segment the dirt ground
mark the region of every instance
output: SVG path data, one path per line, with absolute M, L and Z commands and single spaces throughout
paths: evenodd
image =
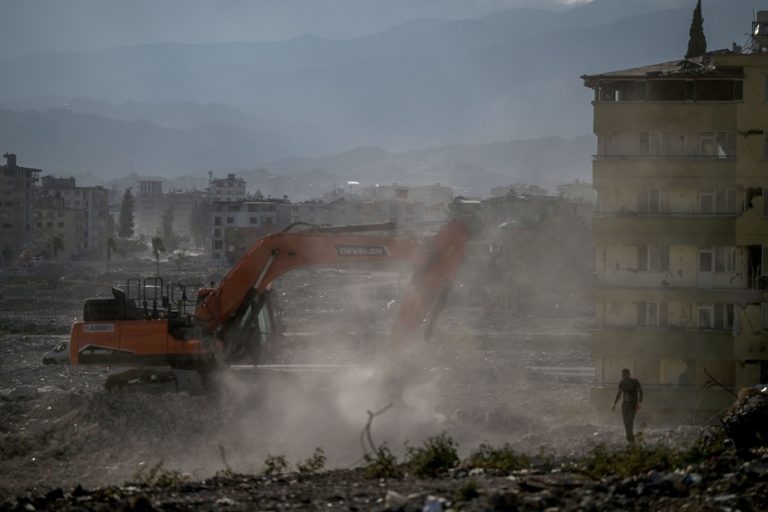
M 164 468 L 181 471 L 199 481 L 227 468 L 239 473 L 261 473 L 266 455 L 284 454 L 291 463 L 308 457 L 316 447 L 322 447 L 332 468 L 353 469 L 362 461 L 360 434 L 370 412 L 392 403 L 394 407 L 375 419 L 371 430 L 377 444 L 385 442 L 399 456 L 407 443 L 414 444 L 445 430 L 458 442 L 463 456 L 483 442 L 508 443 L 526 453 L 578 454 L 600 444 L 622 446 L 623 432 L 618 415 L 602 423 L 587 400 L 592 376 L 587 341 L 590 317 L 560 317 L 555 311 L 536 314 L 493 310 L 459 282 L 431 340 L 414 342 L 408 349 L 401 369 L 405 384 L 402 393 L 391 393 L 370 375 L 370 364 L 383 351 L 405 277 L 397 273 L 323 270 L 299 271 L 278 282 L 276 290 L 282 304 L 288 339 L 272 352 L 272 363 L 344 365 L 331 369 L 294 371 L 267 369 L 234 371 L 221 378 L 216 392 L 206 394 L 107 392 L 101 387 L 106 376 L 115 369 L 41 364 L 42 355 L 67 336 L 70 323 L 80 316 L 84 298 L 109 294 L 109 287 L 141 268 L 125 266 L 106 276 L 101 268 L 53 266 L 5 273 L 0 282 L 0 390 L 31 385 L 37 392 L 31 400 L 0 401 L 0 503 L 27 491 L 38 494 L 60 487 L 119 485 L 161 460 Z M 637 419 L 648 443 L 683 444 L 696 435 L 692 428 L 644 429 L 642 415 Z M 223 273 L 214 269 L 205 272 L 206 281 Z M 199 270 L 180 277 L 199 276 Z

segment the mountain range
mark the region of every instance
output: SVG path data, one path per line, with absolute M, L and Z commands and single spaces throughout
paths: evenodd
M 306 35 L 288 40 L 268 42 L 232 42 L 150 43 L 88 51 L 36 52 L 0 61 L 3 71 L 0 87 L 0 148 L 29 156 L 30 164 L 57 172 L 93 171 L 110 177 L 124 172 L 199 173 L 212 169 L 282 168 L 277 162 L 292 158 L 341 153 L 363 145 L 403 154 L 429 146 L 447 154 L 492 146 L 491 142 L 522 140 L 574 140 L 591 130 L 591 91 L 582 86 L 579 76 L 680 58 L 685 51 L 693 3 L 687 0 L 597 0 L 570 9 L 550 10 L 521 7 L 465 19 L 417 18 L 373 34 L 343 39 Z M 760 2 L 749 0 L 704 0 L 705 30 L 711 50 L 742 42 Z M 563 175 L 579 172 L 588 179 L 589 152 L 579 148 Z M 509 165 L 506 170 L 482 168 L 503 181 L 516 181 L 519 166 Z M 438 180 L 440 176 L 419 165 L 403 170 L 409 175 Z M 547 158 L 546 152 L 526 160 L 532 171 Z M 329 160 L 315 159 L 309 168 L 325 168 Z M 374 165 L 373 161 L 360 160 L 358 166 Z

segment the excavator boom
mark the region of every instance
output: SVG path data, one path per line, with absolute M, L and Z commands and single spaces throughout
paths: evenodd
M 150 312 L 145 304 L 143 313 L 116 289 L 114 299 L 89 299 L 83 321 L 73 324 L 70 354 L 72 363 L 150 365 L 182 365 L 192 367 L 199 363 L 209 366 L 212 360 L 231 363 L 250 358 L 250 362 L 258 358 L 258 348 L 273 329 L 264 329 L 262 315 L 269 307 L 268 290 L 275 279 L 296 268 L 311 266 L 343 267 L 348 265 L 408 261 L 414 263 L 415 269 L 391 332 L 392 349 L 398 350 L 431 313 L 433 321 L 455 277 L 464 254 L 467 235 L 465 225 L 459 221 L 449 221 L 430 239 L 352 234 L 338 229 L 294 231 L 288 230 L 270 235 L 256 242 L 215 288 L 199 289 L 194 315 L 185 315 L 170 309 L 161 312 L 154 306 Z M 99 306 L 98 315 L 87 313 Z M 163 297 L 162 304 L 171 302 Z

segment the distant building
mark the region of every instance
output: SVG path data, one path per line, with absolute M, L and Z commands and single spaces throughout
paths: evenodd
M 40 199 L 60 199 L 63 210 L 80 210 L 84 213 L 78 221 L 82 223 L 82 236 L 66 241 L 65 245 L 69 246 L 69 250 L 79 253 L 102 259 L 106 256 L 106 247 L 112 226 L 109 214 L 108 199 L 109 191 L 101 187 L 77 187 L 75 178 L 58 178 L 49 175 L 42 178 L 39 193 Z M 42 228 L 47 230 L 48 222 L 44 220 Z M 54 204 L 58 201 L 44 203 L 47 205 Z M 57 213 L 63 213 L 62 209 Z
M 41 170 L 33 168 L 21 167 L 17 165 L 17 156 L 12 153 L 4 153 L 6 164 L 0 167 L 0 261 L 13 261 L 23 249 L 29 247 L 34 239 L 34 218 L 33 205 L 37 196 L 36 184 Z
M 164 200 L 161 180 L 138 180 L 139 186 L 136 194 L 134 218 L 136 233 L 150 237 L 155 237 L 162 224 L 162 216 L 167 206 Z
M 755 44 L 751 53 L 723 50 L 691 58 L 583 77 L 585 85 L 594 91 L 594 131 L 597 136 L 597 153 L 593 162 L 594 185 L 597 191 L 597 211 L 593 225 L 596 271 L 596 330 L 591 341 L 599 386 L 593 389 L 593 402 L 604 409 L 611 401 L 623 367 L 629 368 L 646 389 L 646 406 L 650 412 L 682 414 L 701 422 L 733 403 L 732 389 L 768 382 L 768 175 L 765 164 L 768 159 L 768 37 L 765 33 L 768 12 L 761 11 L 762 24 L 754 24 Z
M 166 193 L 164 199 L 164 208 L 172 208 L 173 218 L 173 231 L 178 235 L 182 237 L 191 237 L 191 231 L 192 213 L 196 205 L 203 197 L 203 192 L 196 190 L 184 191 L 177 190 Z
M 284 228 L 292 222 L 292 205 L 285 199 L 279 200 L 272 199 L 268 200 L 246 200 L 238 202 L 228 201 L 217 202 L 212 205 L 210 228 L 211 256 L 214 261 L 233 261 L 240 257 L 249 246 L 257 239 Z
M 440 205 L 447 206 L 454 199 L 454 191 L 451 187 L 443 186 L 439 183 L 432 185 L 422 185 L 412 187 L 408 195 L 409 200 L 422 203 L 427 208 L 431 208 Z
M 342 198 L 331 202 L 317 201 L 309 201 L 293 205 L 293 217 L 297 220 L 319 225 L 349 225 L 394 222 L 402 226 L 424 221 L 424 204 L 405 200 L 391 199 L 369 200 L 349 200 Z
M 556 187 L 558 194 L 567 199 L 583 201 L 593 204 L 596 202 L 596 193 L 591 183 L 582 182 L 577 179 L 573 182 L 559 185 Z
M 518 182 L 512 185 L 495 187 L 491 189 L 491 197 L 497 197 L 509 194 L 523 195 L 540 196 L 546 196 L 549 192 L 545 189 L 536 185 L 530 185 Z
M 244 179 L 236 177 L 236 174 L 232 173 L 225 178 L 212 179 L 210 191 L 212 202 L 236 202 L 246 200 L 246 183 Z
M 43 255 L 47 258 L 55 258 L 61 260 L 70 260 L 78 256 L 83 252 L 86 243 L 87 221 L 85 209 L 68 207 L 64 198 L 59 195 L 52 196 L 44 195 L 39 198 L 34 208 L 35 228 L 35 241 L 32 252 L 36 255 Z

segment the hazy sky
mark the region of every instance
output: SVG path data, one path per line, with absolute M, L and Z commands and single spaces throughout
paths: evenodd
M 34 51 L 60 50 L 93 50 L 118 46 L 154 42 L 204 42 L 281 40 L 311 33 L 331 38 L 347 38 L 380 31 L 403 22 L 423 17 L 464 18 L 478 17 L 513 7 L 527 7 L 558 9 L 592 0 L 0 0 L 0 59 L 16 57 Z

